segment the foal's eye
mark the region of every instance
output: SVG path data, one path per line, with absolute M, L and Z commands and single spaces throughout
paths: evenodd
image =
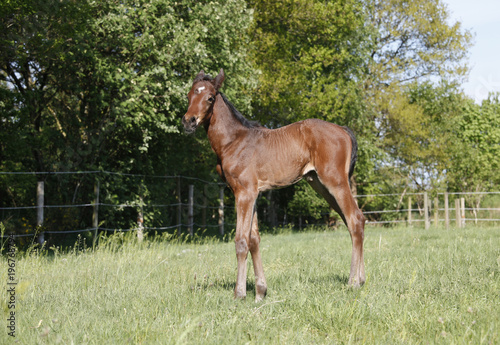
M 213 103 L 215 101 L 215 97 L 214 96 L 210 96 L 212 97 L 208 98 L 208 100 L 207 100 L 209 103 Z

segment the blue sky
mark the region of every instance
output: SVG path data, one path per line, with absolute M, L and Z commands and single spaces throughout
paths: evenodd
M 443 0 L 448 6 L 453 22 L 460 21 L 464 28 L 470 29 L 475 35 L 474 44 L 470 51 L 469 60 L 469 65 L 471 69 L 468 80 L 463 86 L 464 92 L 478 103 L 487 98 L 488 92 L 500 92 L 500 0 Z

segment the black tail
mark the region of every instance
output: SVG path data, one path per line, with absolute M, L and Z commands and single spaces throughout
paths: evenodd
M 358 146 L 357 141 L 353 132 L 350 128 L 343 126 L 344 130 L 348 133 L 351 139 L 352 144 L 351 159 L 349 171 L 349 178 L 351 178 L 353 174 L 354 168 L 357 160 L 357 156 Z

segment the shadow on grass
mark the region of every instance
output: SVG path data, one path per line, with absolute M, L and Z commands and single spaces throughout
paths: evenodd
M 344 274 L 324 274 L 326 275 L 309 276 L 301 279 L 310 284 L 319 285 L 317 286 L 324 285 L 325 285 L 329 283 L 334 283 L 335 285 L 344 286 L 348 286 L 349 276 Z
M 236 285 L 236 281 L 222 280 L 218 280 L 211 282 L 209 281 L 205 281 L 198 286 L 199 289 L 204 290 L 214 289 L 221 290 L 221 289 L 230 291 L 234 291 Z M 255 287 L 255 283 L 247 280 L 247 284 L 246 286 L 247 290 L 254 289 Z
M 315 276 L 308 277 L 308 282 L 318 286 L 318 288 L 328 283 L 333 283 L 337 284 L 341 286 L 348 286 L 349 276 L 344 274 L 327 274 L 329 275 Z M 221 289 L 229 291 L 234 291 L 236 284 L 236 280 L 217 280 L 215 281 L 205 280 L 196 287 L 201 290 L 206 290 L 215 289 L 219 290 Z M 246 287 L 247 291 L 255 291 L 255 282 L 247 278 Z M 276 286 L 283 286 L 283 283 L 276 282 Z M 268 280 L 268 287 L 270 286 Z
M 342 274 L 344 275 L 336 274 L 332 274 L 334 275 L 329 275 L 317 278 L 318 282 L 322 281 L 326 281 L 339 283 L 343 285 L 348 285 L 349 277 L 348 275 Z

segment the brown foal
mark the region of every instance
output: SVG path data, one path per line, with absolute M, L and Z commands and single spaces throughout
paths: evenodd
M 247 258 L 249 250 L 252 256 L 256 282 L 256 301 L 260 301 L 265 297 L 267 289 L 259 248 L 260 238 L 259 234 L 256 207 L 256 200 L 260 192 L 293 184 L 305 178 L 316 191 L 326 199 L 330 206 L 338 212 L 349 229 L 352 241 L 352 253 L 349 286 L 361 286 L 365 281 L 363 246 L 365 218 L 356 203 L 349 186 L 349 181 L 357 156 L 357 145 L 353 132 L 347 128 L 317 119 L 310 119 L 297 122 L 278 129 L 269 129 L 245 119 L 219 91 L 224 79 L 224 73 L 221 69 L 219 74 L 213 79 L 202 71 L 195 77 L 192 87 L 188 94 L 189 104 L 188 109 L 182 120 L 186 132 L 193 133 L 200 124 L 205 127 L 212 148 L 217 156 L 217 172 L 232 190 L 235 196 L 237 215 L 235 242 L 238 270 L 235 291 L 235 298 L 246 298 Z

